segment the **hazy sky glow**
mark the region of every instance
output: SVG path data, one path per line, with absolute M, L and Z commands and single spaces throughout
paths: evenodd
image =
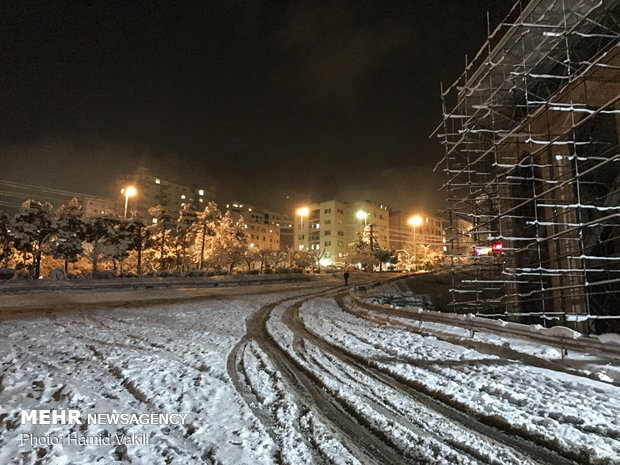
M 434 207 L 440 206 L 442 173 L 430 173 L 443 148 L 428 136 L 441 119 L 439 81 L 452 82 L 463 69 L 465 53 L 475 54 L 486 36 L 486 10 L 491 10 L 491 23 L 496 24 L 513 4 L 510 0 L 393 1 L 277 2 L 228 0 L 197 2 L 118 1 L 80 2 L 10 2 L 4 6 L 0 24 L 4 73 L 0 76 L 1 118 L 0 159 L 3 179 L 108 195 L 115 177 L 141 165 L 167 172 L 176 179 L 217 186 L 219 200 L 236 198 L 278 208 L 291 208 L 301 203 L 339 197 L 377 200 L 401 208 L 419 201 Z

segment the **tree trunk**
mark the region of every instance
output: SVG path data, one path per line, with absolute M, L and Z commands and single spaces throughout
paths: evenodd
M 139 226 L 138 231 L 138 246 L 137 267 L 137 275 L 141 277 L 141 268 L 142 248 L 142 236 L 141 229 Z
M 163 270 L 164 258 L 164 254 L 165 234 L 165 228 L 162 233 L 162 237 L 160 251 L 160 270 Z
M 181 267 L 181 271 L 185 272 L 186 258 L 186 245 L 187 247 L 186 241 L 187 235 L 185 232 L 182 237 L 182 242 L 181 261 L 182 259 Z
M 64 268 L 66 275 L 68 272 L 68 260 L 65 260 L 64 263 Z
M 207 225 L 206 222 L 203 226 L 202 238 L 201 245 L 201 252 L 200 257 L 199 270 L 202 270 L 203 267 L 205 246 L 206 234 Z
M 142 248 L 141 243 L 138 249 L 137 264 L 137 275 L 140 276 L 141 276 L 141 262 Z
M 38 279 L 40 274 L 40 270 L 41 254 L 40 250 L 39 250 L 36 256 L 35 263 L 35 279 Z

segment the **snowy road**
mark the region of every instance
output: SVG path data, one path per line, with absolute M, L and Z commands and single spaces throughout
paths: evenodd
M 471 347 L 423 333 L 364 320 L 342 311 L 353 305 L 337 281 L 328 280 L 301 284 L 212 290 L 187 302 L 159 303 L 138 308 L 127 305 L 96 310 L 58 313 L 0 323 L 0 464 L 116 463 L 173 464 L 211 463 L 226 464 L 432 463 L 549 464 L 575 463 L 620 464 L 620 390 L 619 386 L 501 356 Z M 30 425 L 21 423 L 21 409 L 78 409 L 86 414 L 114 412 L 188 414 L 183 425 L 135 424 Z M 92 438 L 107 438 L 119 433 L 138 439 L 100 444 L 73 445 L 64 439 L 71 434 Z M 32 438 L 48 438 L 47 442 L 32 444 Z M 55 436 L 60 444 L 49 444 Z

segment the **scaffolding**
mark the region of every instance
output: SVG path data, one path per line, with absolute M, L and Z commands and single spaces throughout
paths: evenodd
M 446 232 L 452 269 L 452 306 L 456 312 L 470 312 L 542 325 L 566 324 L 582 331 L 602 332 L 620 329 L 620 159 L 618 140 L 620 132 L 620 2 L 616 0 L 537 0 L 516 3 L 505 19 L 488 36 L 487 41 L 454 84 L 442 90 L 443 122 L 435 132 L 446 150 L 437 167 L 445 170 L 449 220 Z M 465 219 L 472 224 L 468 233 L 457 226 Z

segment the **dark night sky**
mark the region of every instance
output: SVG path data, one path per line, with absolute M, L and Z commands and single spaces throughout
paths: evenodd
M 437 192 L 444 175 L 430 172 L 442 153 L 441 145 L 427 137 L 441 121 L 439 82 L 450 83 L 463 71 L 465 53 L 473 56 L 486 38 L 486 13 L 489 9 L 493 27 L 510 9 L 513 0 L 308 1 L 302 2 L 236 0 L 195 2 L 90 1 L 40 2 L 4 2 L 0 19 L 2 66 L 0 78 L 0 178 L 109 196 L 116 176 L 145 165 L 179 180 L 217 186 L 218 200 L 237 199 L 274 208 L 291 209 L 302 203 L 333 198 L 376 200 L 400 209 L 418 205 L 440 208 L 444 194 Z

